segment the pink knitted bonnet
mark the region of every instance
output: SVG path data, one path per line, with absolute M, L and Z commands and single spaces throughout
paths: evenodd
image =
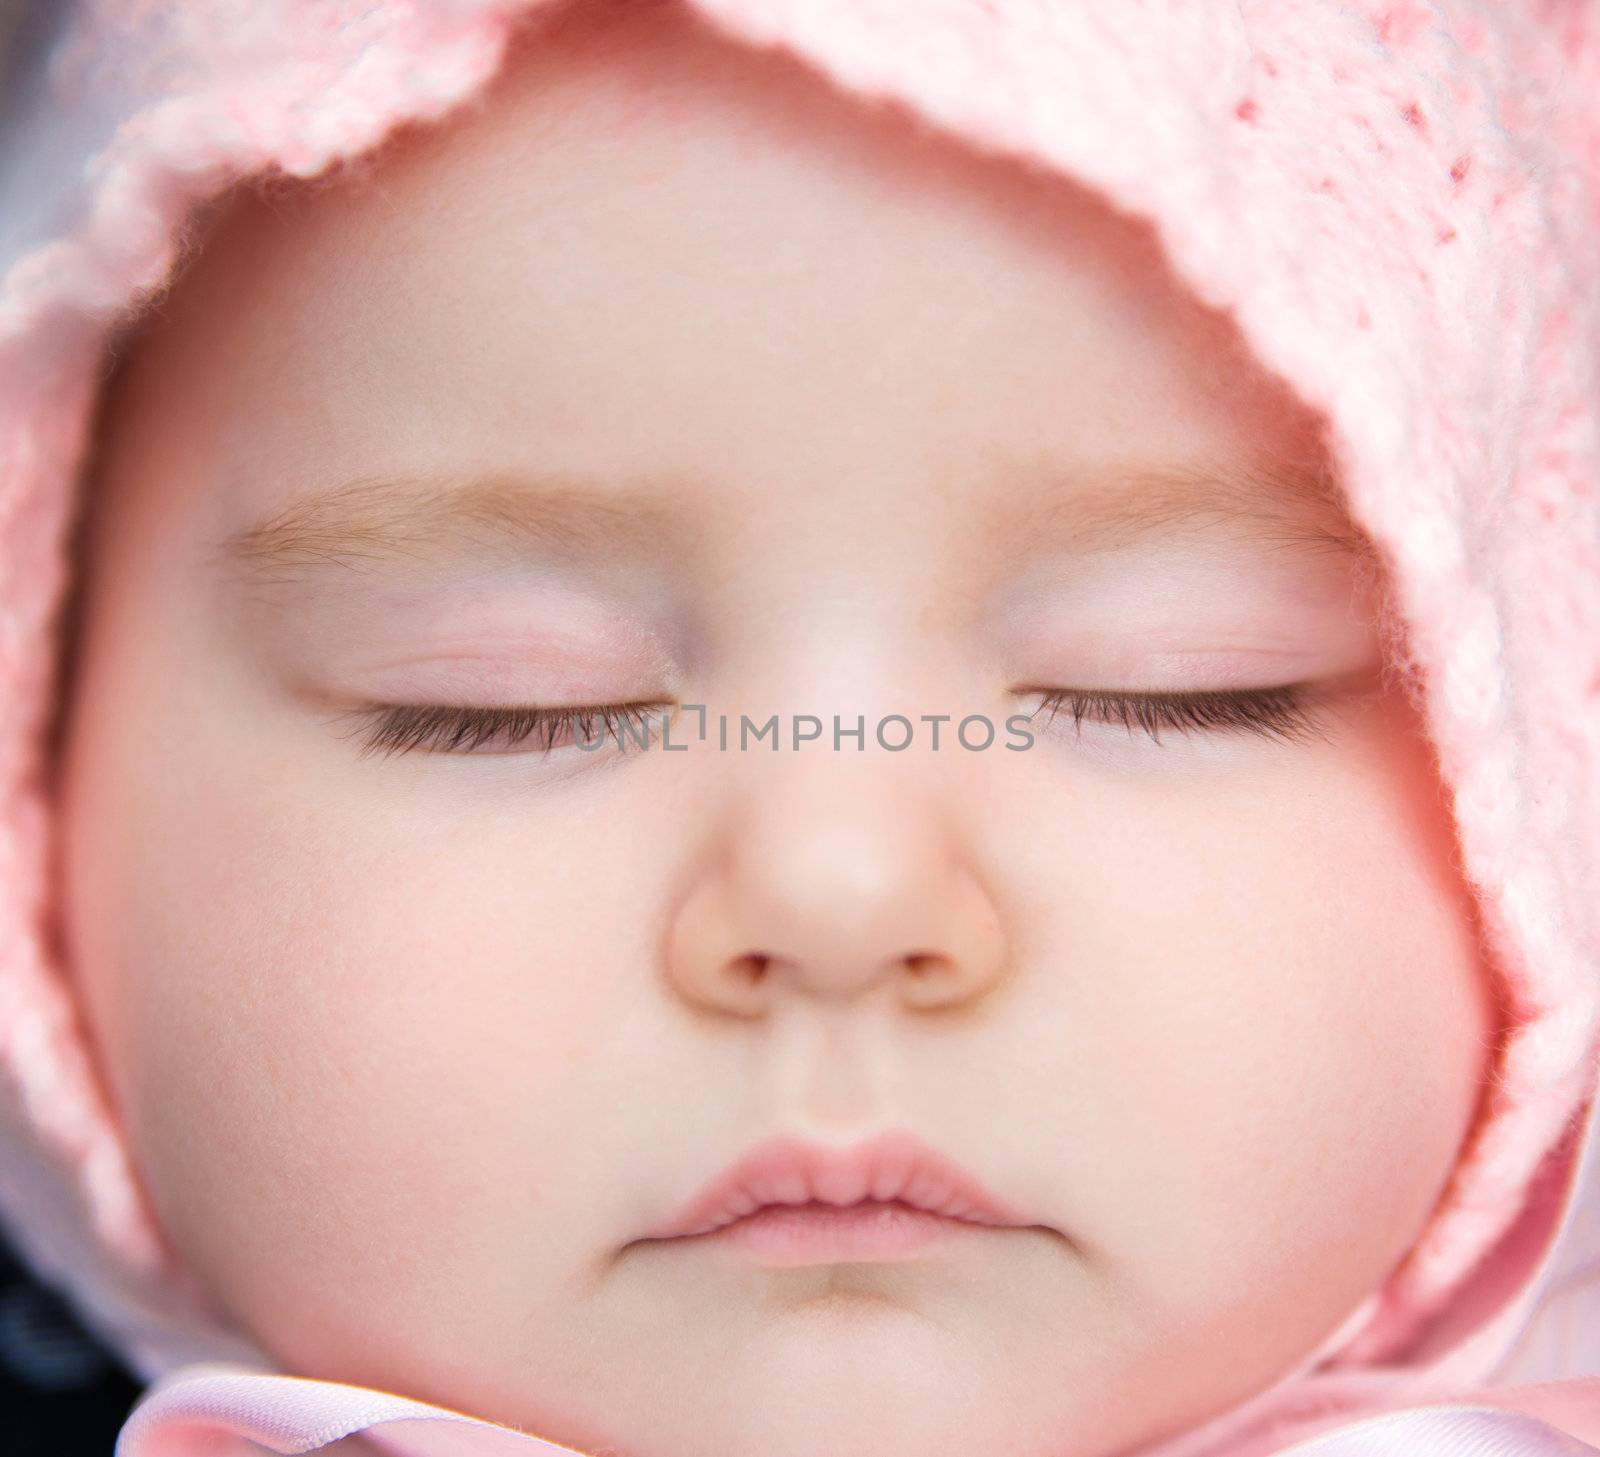
M 969 145 L 1054 167 L 1153 225 L 1176 274 L 1206 303 L 1230 312 L 1247 344 L 1325 418 L 1352 514 L 1385 555 L 1391 574 L 1509 1026 L 1482 1115 L 1424 1236 L 1317 1359 L 1328 1372 L 1453 1361 L 1456 1376 L 1475 1380 L 1501 1361 L 1556 1277 L 1600 1269 L 1590 1121 L 1600 1007 L 1600 68 L 1600 13 L 1584 0 L 692 0 L 693 8 L 740 43 L 785 47 L 865 104 L 902 106 Z M 242 176 L 272 168 L 305 177 L 378 144 L 398 121 L 437 118 L 486 84 L 529 0 L 95 0 L 39 9 L 19 41 L 0 120 L 0 852 L 0 1212 L 24 1252 L 147 1379 L 192 1360 L 255 1355 L 241 1334 L 221 1329 L 154 1224 L 100 1086 L 51 935 L 53 813 L 41 767 L 77 490 L 108 332 L 132 304 L 166 282 L 189 210 Z

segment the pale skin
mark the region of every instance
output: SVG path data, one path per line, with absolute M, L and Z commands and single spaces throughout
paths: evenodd
M 1372 561 L 1337 508 L 1266 491 L 1252 523 L 1200 505 L 1214 473 L 1290 471 L 1317 457 L 1316 422 L 1163 273 L 1151 238 L 1070 184 L 981 156 L 837 93 L 787 57 L 747 50 L 653 7 L 573 20 L 514 54 L 484 105 L 398 139 L 351 175 L 234 200 L 117 371 L 99 449 L 82 630 L 61 762 L 66 942 L 105 1077 L 160 1227 L 228 1314 L 288 1371 L 396 1390 L 572 1444 L 640 1457 L 988 1454 L 1104 1457 L 1185 1428 L 1261 1389 L 1321 1341 L 1412 1245 L 1440 1194 L 1476 1113 L 1496 1026 L 1441 786 L 1414 706 L 1383 669 Z M 1050 688 L 1174 693 L 1308 684 L 1318 731 L 1289 739 L 1238 726 L 1162 730 L 1058 717 L 1027 751 L 865 747 L 625 752 L 504 743 L 364 756 L 350 716 L 379 704 L 707 706 L 712 716 L 985 714 L 999 726 Z M 1046 1227 L 992 1232 L 909 1259 L 772 1268 L 641 1233 L 757 1139 L 782 1131 L 842 1142 L 888 1127 L 911 1127 Z M 391 505 L 416 481 L 458 504 L 486 478 L 516 491 L 558 475 L 568 486 L 517 546 L 423 532 L 392 553 L 370 532 L 354 555 L 320 537 L 271 569 L 241 570 L 220 542 L 354 479 Z M 604 538 L 549 535 L 576 510 L 647 489 L 654 503 Z

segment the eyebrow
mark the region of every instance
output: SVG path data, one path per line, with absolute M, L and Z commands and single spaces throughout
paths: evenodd
M 339 567 L 360 571 L 391 561 L 438 562 L 457 557 L 524 559 L 531 554 L 573 559 L 603 558 L 685 547 L 671 504 L 670 483 L 660 480 L 601 486 L 579 475 L 488 475 L 464 478 L 380 475 L 356 478 L 297 499 L 258 522 L 226 535 L 213 550 L 211 560 L 227 575 L 250 581 L 297 579 L 306 568 Z
M 1030 472 L 1031 491 L 1024 511 L 992 523 L 999 545 L 1016 555 L 1037 552 L 1045 542 L 1078 555 L 1127 549 L 1153 538 L 1211 537 L 1222 527 L 1232 535 L 1291 551 L 1372 559 L 1376 548 L 1349 516 L 1342 487 L 1326 463 L 1265 459 L 1242 462 L 1212 459 L 1187 462 L 1065 469 L 1052 465 Z
M 430 562 L 499 555 L 510 561 L 537 555 L 579 560 L 686 553 L 694 543 L 677 504 L 682 485 L 657 477 L 615 483 L 572 473 L 555 475 L 493 474 L 474 477 L 368 475 L 298 498 L 260 521 L 224 536 L 211 558 L 226 575 L 251 582 L 295 580 L 307 569 L 341 567 L 359 571 L 390 561 Z M 1086 469 L 1051 464 L 1001 472 L 1027 502 L 1019 512 L 987 512 L 984 524 L 994 544 L 1020 556 L 1047 542 L 1081 554 L 1131 547 L 1153 536 L 1201 535 L 1219 526 L 1291 549 L 1370 556 L 1371 544 L 1345 514 L 1341 489 L 1325 469 L 1269 461 L 1247 465 L 1224 462 Z

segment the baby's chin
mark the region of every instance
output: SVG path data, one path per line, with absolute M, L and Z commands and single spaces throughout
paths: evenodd
M 1028 1332 L 947 1292 L 944 1300 L 907 1298 L 879 1268 L 842 1264 L 779 1277 L 754 1306 L 671 1330 L 639 1314 L 609 1331 L 577 1317 L 566 1332 L 547 1332 L 519 1358 L 511 1357 L 516 1331 L 484 1349 L 482 1363 L 459 1351 L 413 1352 L 394 1369 L 368 1369 L 356 1383 L 396 1391 L 586 1453 L 628 1457 L 711 1457 L 732 1452 L 782 1457 L 852 1454 L 875 1457 L 968 1457 L 977 1452 L 1023 1457 L 1121 1457 L 1215 1415 L 1270 1383 L 1276 1371 L 1250 1370 L 1248 1349 L 1237 1364 L 1176 1361 L 1154 1331 L 1116 1330 L 1101 1315 L 1063 1303 L 1055 1320 Z M 369 1457 L 395 1457 L 388 1447 L 354 1438 L 331 1450 Z

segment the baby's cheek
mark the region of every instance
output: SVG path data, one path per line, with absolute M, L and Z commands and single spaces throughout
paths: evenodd
M 1014 994 L 1028 1003 L 1008 1075 L 1039 1124 L 1030 1134 L 1049 1163 L 1063 1226 L 1081 1238 L 1086 1262 L 1129 1315 L 1130 1380 L 1170 1385 L 1176 1364 L 1198 1403 L 1220 1398 L 1241 1372 L 1279 1369 L 1318 1341 L 1380 1281 L 1415 1240 L 1449 1172 L 1479 1096 L 1490 1035 L 1474 922 L 1453 865 L 1454 839 L 1437 781 L 1404 713 L 1382 703 L 1349 718 L 1331 742 L 1288 746 L 1241 742 L 1223 754 L 1131 742 L 1112 761 L 1091 763 L 1071 745 L 1044 746 L 988 798 L 998 842 L 1014 846 L 1007 884 L 1014 923 L 1028 930 L 1028 956 Z
M 1097 1076 L 1118 1088 L 1114 1118 L 1126 1155 L 1107 1150 L 1125 1217 L 1106 1225 L 1113 1258 L 1155 1310 L 1204 1322 L 1235 1310 L 1268 1349 L 1303 1349 L 1319 1336 L 1314 1324 L 1352 1306 L 1414 1241 L 1448 1175 L 1477 1103 L 1491 1033 L 1474 928 L 1450 863 L 1451 842 L 1427 768 L 1396 736 L 1370 733 L 1299 762 L 1288 758 L 1257 795 L 1170 795 L 1124 814 L 1121 832 L 1142 873 L 1109 878 L 1099 890 L 1118 915 L 1106 924 L 1105 964 L 1116 967 L 1116 994 L 1104 999 L 1102 1035 L 1088 1045 L 1119 1049 Z
M 551 1201 L 587 1197 L 572 1166 L 586 1114 L 607 1104 L 591 1057 L 616 1019 L 619 989 L 608 969 L 639 964 L 606 943 L 617 930 L 604 875 L 573 876 L 560 859 L 544 874 L 535 839 L 571 843 L 575 827 L 542 822 L 531 801 L 487 831 L 482 817 L 418 813 L 418 773 L 283 755 L 224 731 L 196 738 L 188 774 L 128 783 L 123 809 L 144 826 L 140 841 L 102 845 L 103 884 L 118 892 L 96 915 L 124 928 L 107 948 L 119 978 L 141 990 L 123 1001 L 117 1059 L 136 1156 L 163 1223 L 182 1252 L 270 1346 L 306 1363 L 346 1360 L 402 1329 L 443 1340 L 514 1288 L 523 1319 L 543 1286 L 538 1261 L 572 1262 L 559 1243 L 585 1235 L 583 1223 Z

